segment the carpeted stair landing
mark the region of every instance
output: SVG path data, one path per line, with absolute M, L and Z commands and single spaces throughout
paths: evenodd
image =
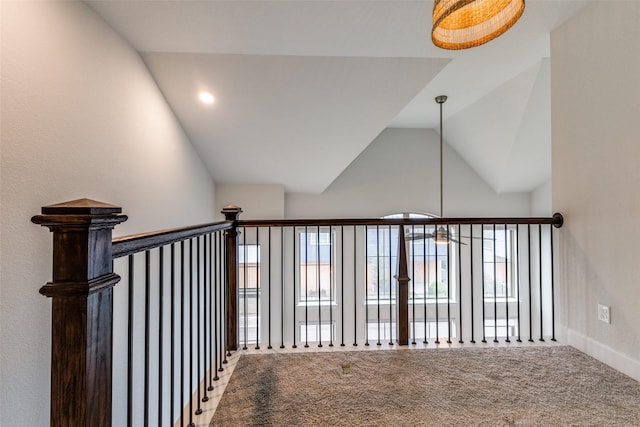
M 568 346 L 545 346 L 479 349 L 404 350 L 242 355 L 212 419 L 211 426 L 640 426 L 640 383 Z

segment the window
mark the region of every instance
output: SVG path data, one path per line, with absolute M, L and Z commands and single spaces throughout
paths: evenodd
M 515 258 L 514 229 L 502 226 L 483 228 L 483 264 L 484 286 L 484 294 L 485 298 L 515 298 L 516 281 L 514 263 Z
M 300 278 L 299 283 L 298 302 L 304 304 L 314 302 L 334 302 L 335 298 L 335 282 L 333 279 L 333 247 L 334 235 L 327 230 L 322 229 L 311 231 L 307 230 L 299 233 L 299 272 Z
M 260 320 L 258 314 L 260 310 L 260 246 L 247 244 L 245 245 L 239 245 L 238 255 L 239 269 L 238 282 L 240 302 L 238 309 L 239 315 L 239 322 L 240 342 L 245 343 L 256 343 L 258 340 L 257 334 Z

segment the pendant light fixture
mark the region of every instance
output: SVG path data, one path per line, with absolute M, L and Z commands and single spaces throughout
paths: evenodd
M 440 153 L 440 210 L 439 214 L 440 218 L 443 218 L 443 105 L 447 98 L 445 95 L 440 95 L 435 98 L 435 101 L 440 105 L 440 143 L 439 147 Z M 440 245 L 449 244 L 451 240 L 448 231 L 441 225 L 433 235 L 435 243 Z
M 470 48 L 481 45 L 499 36 L 513 26 L 523 13 L 525 6 L 525 0 L 434 0 L 432 36 L 432 40 L 435 45 L 444 49 L 455 50 Z

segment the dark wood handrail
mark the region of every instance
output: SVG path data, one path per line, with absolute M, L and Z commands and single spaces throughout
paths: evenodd
M 275 227 L 328 226 L 388 225 L 461 225 L 502 224 L 513 225 L 520 224 L 543 225 L 547 224 L 555 226 L 557 228 L 561 227 L 563 223 L 563 218 L 560 213 L 556 213 L 551 217 L 506 217 L 484 218 L 412 218 L 408 219 L 398 218 L 359 218 L 337 219 L 283 219 L 261 220 L 237 220 L 238 227 Z
M 233 228 L 233 222 L 229 221 L 219 222 L 169 229 L 114 238 L 112 241 L 112 257 L 113 259 L 137 253 L 184 240 L 201 235 L 228 230 Z

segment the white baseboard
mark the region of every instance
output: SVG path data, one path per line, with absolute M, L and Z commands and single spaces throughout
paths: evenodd
M 637 360 L 614 349 L 590 338 L 576 331 L 569 329 L 565 329 L 568 344 L 585 353 L 640 382 L 640 360 Z

